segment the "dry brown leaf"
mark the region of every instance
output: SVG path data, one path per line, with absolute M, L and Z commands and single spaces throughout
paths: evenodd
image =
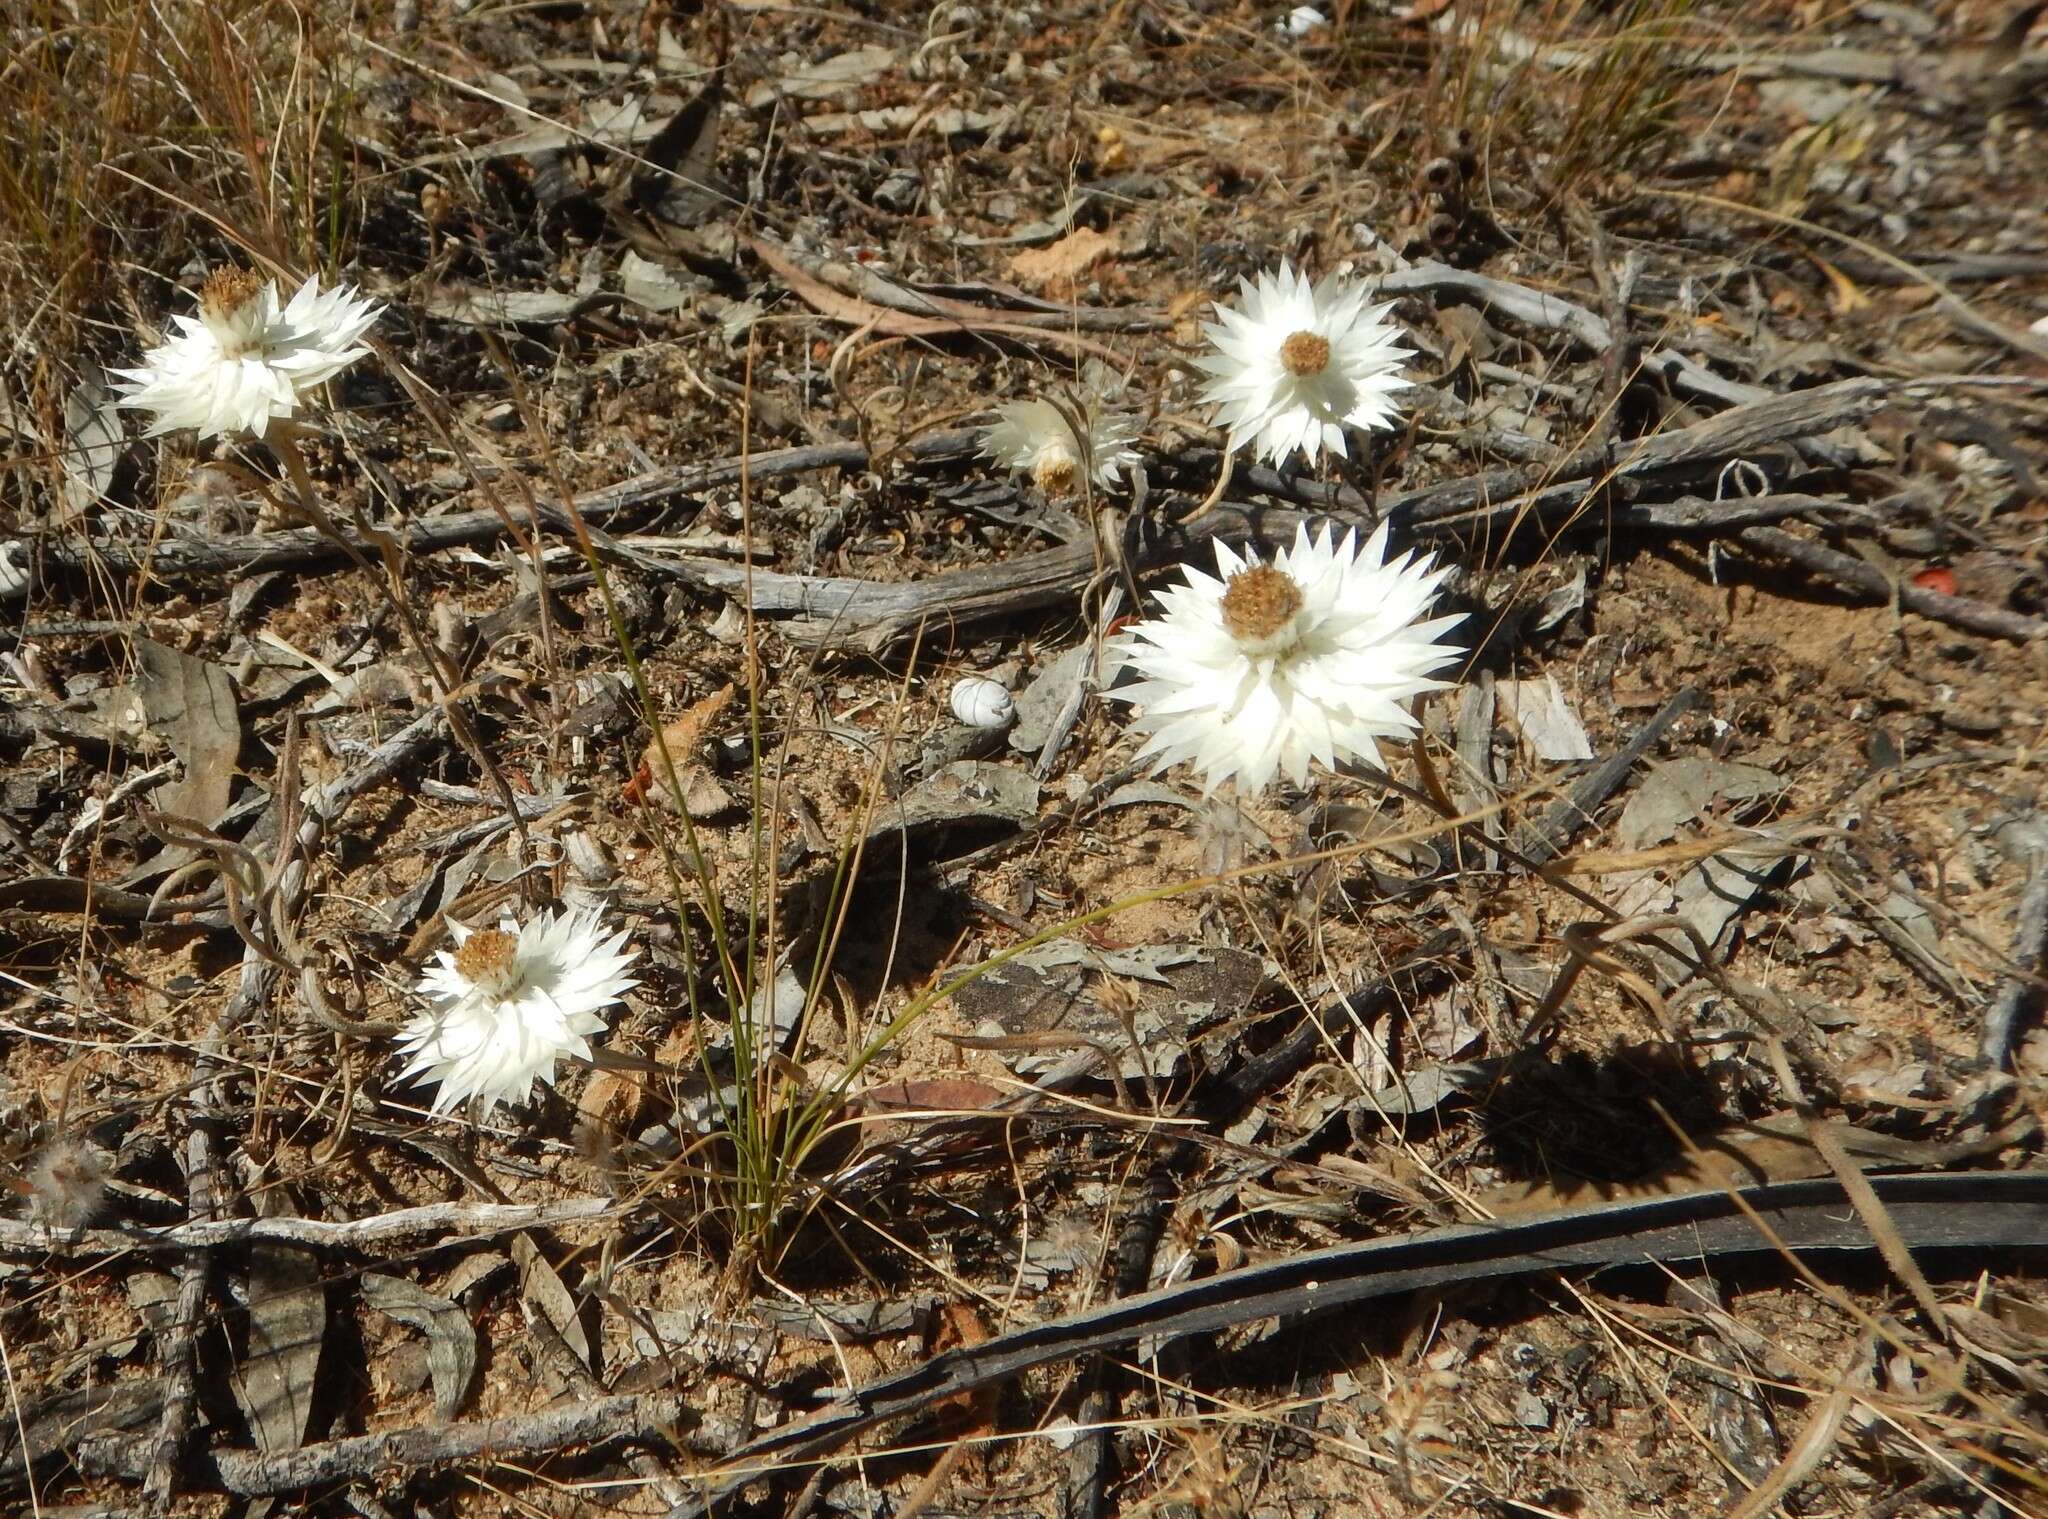
M 631 1132 L 631 1126 L 640 1108 L 645 1089 L 645 1078 L 616 1071 L 599 1070 L 593 1074 L 578 1102 L 578 1125 L 585 1137 L 599 1147 L 608 1146 L 616 1136 Z
M 1041 289 L 1060 287 L 1070 290 L 1097 264 L 1114 255 L 1119 247 L 1116 238 L 1090 228 L 1078 228 L 1060 240 L 1041 248 L 1028 249 L 1013 256 L 1010 265 L 1011 273 L 1025 286 Z
M 1796 853 L 1792 848 L 1751 834 L 1723 832 L 1699 839 L 1637 850 L 1590 850 L 1546 864 L 1540 872 L 1547 877 L 1606 875 L 1685 864 L 1723 854 L 1754 860 Z
M 855 1094 L 847 1110 L 872 1115 L 862 1124 L 860 1140 L 863 1146 L 872 1147 L 904 1140 L 928 1129 L 933 1120 L 988 1111 L 991 1116 L 1007 1094 L 992 1086 L 969 1078 L 896 1079 Z M 945 1153 L 958 1153 L 972 1148 L 976 1141 L 964 1132 L 944 1144 Z
M 669 1069 L 678 1069 L 696 1062 L 698 1055 L 698 1037 L 694 1020 L 683 1019 L 673 1025 L 654 1054 L 654 1063 Z
M 1124 361 L 1115 351 L 1080 334 L 1023 325 L 1012 318 L 1039 314 L 991 310 L 986 317 L 931 318 L 890 310 L 831 288 L 794 263 L 787 251 L 764 239 L 754 238 L 747 244 L 791 291 L 820 313 L 830 319 L 884 335 L 912 337 L 971 332 L 1007 333 L 1035 342 L 1048 342 L 1093 354 L 1120 366 Z
M 931 1408 L 943 1424 L 955 1426 L 955 1432 L 962 1436 L 988 1433 L 993 1430 L 998 1398 L 995 1388 L 985 1388 L 940 1399 Z M 937 1356 L 954 1349 L 970 1349 L 987 1341 L 991 1335 L 980 1316 L 968 1303 L 954 1303 L 941 1306 L 932 1338 L 932 1355 Z
M 731 683 L 689 707 L 681 716 L 664 725 L 659 736 L 648 743 L 635 774 L 622 789 L 622 796 L 630 803 L 639 803 L 651 795 L 673 811 L 679 806 L 693 817 L 708 816 L 729 806 L 732 799 L 694 756 L 709 727 L 731 701 L 736 688 Z M 676 788 L 655 785 L 655 777 L 668 769 L 663 758 L 664 747 L 675 772 Z M 680 799 L 673 794 L 680 787 Z
M 1809 253 L 1808 257 L 1828 279 L 1831 288 L 1830 307 L 1836 315 L 1847 315 L 1872 305 L 1871 298 L 1853 281 L 1839 269 L 1827 261 Z

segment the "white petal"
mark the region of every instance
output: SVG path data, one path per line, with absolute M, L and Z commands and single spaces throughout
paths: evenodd
M 1085 456 L 1094 482 L 1103 488 L 1114 487 L 1125 472 L 1140 461 L 1132 444 L 1138 432 L 1130 416 L 1089 402 L 1077 411 L 1087 430 L 1087 439 L 1078 438 L 1068 420 L 1055 405 L 1040 398 L 1009 403 L 999 409 L 996 422 L 984 432 L 981 454 L 1015 474 L 1031 474 L 1046 459 L 1056 457 L 1078 464 Z

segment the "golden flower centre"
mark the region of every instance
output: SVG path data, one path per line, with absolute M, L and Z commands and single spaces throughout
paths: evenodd
M 1226 631 L 1241 645 L 1250 650 L 1265 645 L 1284 632 L 1305 604 L 1300 586 L 1286 573 L 1271 565 L 1255 565 L 1229 577 L 1221 603 L 1221 614 Z

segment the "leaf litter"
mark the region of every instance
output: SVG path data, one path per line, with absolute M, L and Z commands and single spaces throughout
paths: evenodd
M 20 1000 L 0 1041 L 4 1155 L 28 1201 L 2 1232 L 15 1422 L 0 1462 L 44 1504 L 134 1501 L 192 1370 L 180 1512 L 246 1489 L 385 1508 L 489 1506 L 443 1473 L 478 1472 L 550 1512 L 664 1511 L 762 1429 L 791 1427 L 838 1393 L 1133 1292 L 1475 1217 L 1698 1190 L 1701 1176 L 1820 1177 L 1812 1121 L 1875 1168 L 2037 1170 L 2043 853 L 2009 842 L 2039 820 L 2041 353 L 2047 233 L 2022 168 L 2041 121 L 2012 83 L 2040 58 L 2035 20 L 1864 8 L 1821 47 L 1789 14 L 1743 20 L 1744 53 L 1605 46 L 1598 18 L 1343 17 L 1291 33 L 1283 9 L 1226 24 L 1202 8 L 938 17 L 913 41 L 834 17 L 601 6 L 468 15 L 400 4 L 388 20 L 435 68 L 332 16 L 317 22 L 360 86 L 333 121 L 379 167 L 335 213 L 343 266 L 403 314 L 378 334 L 423 390 L 366 364 L 306 448 L 356 558 L 264 514 L 280 485 L 257 452 L 216 451 L 223 481 L 180 489 L 190 445 L 137 448 L 90 378 L 178 305 L 175 275 L 235 256 L 216 231 L 154 216 L 109 224 L 126 266 L 162 274 L 74 314 L 98 325 L 42 370 L 6 366 L 7 414 L 56 464 L 8 473 L 8 532 L 36 567 L 4 678 L 0 905 Z M 1218 1323 L 1213 1356 L 1149 1336 L 1132 1374 L 1077 1338 L 1081 1382 L 1025 1376 L 1008 1401 L 896 1428 L 902 1444 L 1172 1412 L 1156 1430 L 1109 1430 L 1093 1466 L 1030 1438 L 990 1445 L 984 1464 L 819 1469 L 820 1501 L 864 1513 L 933 1490 L 1037 1512 L 1197 1503 L 1192 1473 L 1230 1471 L 1258 1514 L 1523 1501 L 1609 1514 L 1763 1498 L 1935 1512 L 2038 1457 L 2040 1296 L 2008 1251 L 1882 1352 L 1860 1327 L 1889 1289 L 1869 1275 L 1812 1296 L 1767 1261 L 1701 1295 L 1619 1271 L 1408 1297 L 1399 1314 Z M 1320 774 L 1306 793 L 1202 800 L 1183 774 L 1145 775 L 1100 692 L 1118 678 L 1112 628 L 1221 536 L 1276 545 L 1323 513 L 1444 555 L 1473 649 L 1389 773 Z M 552 895 L 623 916 L 655 968 L 559 1092 L 481 1126 L 427 1122 L 381 1047 L 317 1017 L 296 969 L 264 991 L 259 944 L 312 971 L 331 1019 L 402 1016 L 419 960 L 456 923 Z M 1221 455 L 1184 367 L 1209 302 L 1282 257 L 1380 282 L 1416 343 L 1411 427 L 1336 467 L 1237 471 L 1206 514 Z M 772 1275 L 738 1281 L 695 1174 L 724 1165 L 733 1023 L 748 1024 L 811 1092 L 917 991 L 987 965 L 868 1069 L 815 1166 L 820 1207 Z M 991 407 L 1077 382 L 1089 359 L 1146 408 L 1138 490 L 1063 503 L 971 463 Z M 661 856 L 690 827 L 729 903 L 755 903 L 755 829 L 777 849 L 784 955 L 743 1008 L 707 965 L 703 900 L 672 901 Z M 289 1230 L 449 1203 L 454 1221 L 404 1245 L 197 1250 L 146 1270 L 104 1238 L 202 1222 L 201 1180 L 239 1217 Z M 630 688 L 564 496 L 574 497 L 668 737 L 675 796 Z M 1000 669 L 1019 721 L 983 747 L 947 711 L 958 678 Z M 283 853 L 307 790 L 371 774 L 308 857 Z M 993 963 L 1077 911 L 1246 865 L 1247 874 L 1125 911 Z M 104 1187 L 72 1201 L 41 1155 L 79 1135 L 108 1157 Z M 1914 1395 L 1919 1445 L 1885 1434 L 1877 1379 Z M 568 1200 L 601 1216 L 546 1229 L 489 1213 Z M 445 671 L 404 638 L 398 595 L 430 617 Z M 829 894 L 848 844 L 864 858 L 853 896 Z M 763 806 L 746 773 L 760 704 Z M 1686 688 L 1702 698 L 1630 746 Z

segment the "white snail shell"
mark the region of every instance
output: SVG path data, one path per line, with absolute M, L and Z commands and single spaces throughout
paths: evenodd
M 957 681 L 951 689 L 949 701 L 952 713 L 962 724 L 981 729 L 1000 729 L 1009 726 L 1016 716 L 1015 702 L 1010 692 L 997 681 L 983 676 L 966 676 Z
M 0 543 L 0 600 L 11 600 L 25 595 L 29 585 L 29 577 L 24 546 L 16 542 Z

